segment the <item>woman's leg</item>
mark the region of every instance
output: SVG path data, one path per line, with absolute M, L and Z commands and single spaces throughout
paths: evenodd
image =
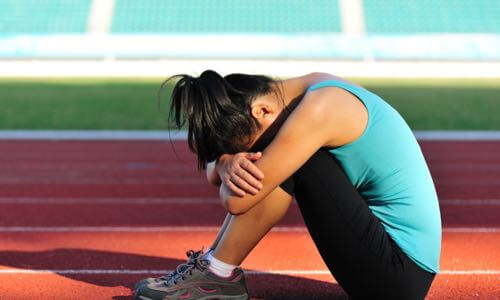
M 227 215 L 225 220 L 211 248 L 213 257 L 227 264 L 234 265 L 240 265 L 243 260 L 268 231 L 284 216 L 291 202 L 292 197 L 281 188 L 277 188 L 264 199 L 244 214 L 238 215 Z M 182 264 L 181 269 L 159 278 L 148 278 L 140 281 L 134 288 L 135 299 L 164 299 L 168 295 L 170 299 L 181 299 L 185 296 L 183 290 L 176 290 L 176 280 L 180 282 L 191 280 L 185 293 L 192 293 L 196 298 L 201 297 L 213 299 L 248 299 L 248 292 L 242 271 L 238 269 L 229 276 L 221 279 L 215 271 L 205 273 L 201 263 L 195 264 L 197 257 L 191 256 L 186 264 Z M 210 265 L 215 264 L 212 259 Z
M 219 231 L 216 237 L 211 246 L 207 252 L 216 248 L 222 237 L 231 220 L 232 216 L 232 215 L 228 213 L 225 218 L 223 223 L 219 230 Z
M 244 259 L 268 231 L 285 215 L 292 200 L 291 196 L 280 188 L 277 188 L 264 199 L 245 213 L 240 215 L 228 215 L 211 249 L 214 249 L 213 256 L 218 259 L 226 263 L 233 265 L 240 265 Z
M 313 155 L 282 187 L 296 198 L 309 231 L 323 259 L 339 284 L 354 298 L 389 299 L 423 299 L 429 288 L 434 276 L 420 268 L 404 254 L 388 235 L 380 222 L 351 183 L 332 154 L 321 149 Z

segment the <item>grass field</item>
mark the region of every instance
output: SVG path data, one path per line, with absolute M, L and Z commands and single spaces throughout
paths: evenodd
M 0 129 L 165 129 L 169 103 L 167 97 L 162 99 L 160 110 L 157 95 L 159 87 L 163 79 L 90 79 L 0 79 Z M 500 79 L 461 79 L 351 79 L 380 95 L 400 112 L 413 130 L 462 130 L 466 129 L 477 130 L 500 130 Z

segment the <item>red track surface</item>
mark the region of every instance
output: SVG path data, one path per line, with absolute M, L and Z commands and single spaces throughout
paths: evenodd
M 197 172 L 194 158 L 187 150 L 183 142 L 175 143 L 176 155 L 169 142 L 70 142 L 2 141 L 0 145 L 0 216 L 0 299 L 130 299 L 130 288 L 138 279 L 152 274 L 132 274 L 141 270 L 169 270 L 184 260 L 184 250 L 209 246 L 216 233 L 213 229 L 221 223 L 225 214 L 216 199 L 217 190 L 205 183 L 204 177 Z M 426 142 L 421 144 L 439 193 L 444 228 L 441 268 L 443 273 L 437 276 L 428 299 L 500 299 L 500 148 L 500 142 Z M 250 272 L 248 278 L 251 295 L 257 299 L 347 299 L 346 295 L 330 275 L 324 273 L 326 269 L 303 225 L 297 206 L 293 206 L 280 225 L 281 230 L 269 233 L 242 265 L 248 271 L 290 270 L 285 274 L 257 274 Z M 59 270 L 59 273 L 39 273 L 27 274 L 26 270 Z M 95 274 L 97 270 L 109 270 L 107 274 Z M 120 274 L 108 274 L 110 270 L 122 270 Z M 306 275 L 296 274 L 303 271 L 314 271 Z

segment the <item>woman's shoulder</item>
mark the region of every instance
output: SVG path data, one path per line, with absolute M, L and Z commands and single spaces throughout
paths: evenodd
M 326 86 L 321 88 L 309 91 L 305 96 L 303 100 L 303 105 L 310 107 L 314 110 L 327 121 L 324 125 L 330 127 L 332 132 L 332 139 L 331 146 L 337 147 L 351 142 L 357 139 L 364 131 L 368 122 L 368 112 L 363 102 L 350 92 L 340 87 L 334 86 Z
M 308 90 L 304 97 L 304 104 L 317 107 L 323 112 L 333 116 L 337 115 L 341 116 L 348 111 L 355 112 L 360 108 L 359 104 L 363 106 L 360 100 L 350 92 L 338 86 L 324 86 L 324 87 L 312 90 Z

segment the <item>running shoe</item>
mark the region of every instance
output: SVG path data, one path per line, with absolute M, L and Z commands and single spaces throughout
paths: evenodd
M 228 278 L 218 276 L 209 270 L 209 261 L 200 257 L 193 257 L 190 263 L 183 264 L 178 267 L 174 274 L 171 273 L 166 280 L 160 281 L 154 281 L 144 284 L 137 289 L 134 294 L 134 300 L 175 300 L 179 299 L 186 300 L 200 299 L 205 300 L 213 300 L 217 299 L 224 300 L 248 300 L 249 298 L 243 271 L 241 268 L 236 268 Z
M 183 264 L 181 264 L 173 271 L 169 273 L 159 277 L 154 278 L 152 277 L 147 278 L 140 280 L 135 286 L 133 291 L 137 290 L 144 285 L 146 285 L 152 283 L 158 283 L 170 280 L 172 277 L 186 269 L 188 266 L 192 264 L 194 259 L 202 256 L 203 254 L 203 248 L 202 250 L 196 251 L 190 250 L 185 253 L 188 258 L 187 262 Z

